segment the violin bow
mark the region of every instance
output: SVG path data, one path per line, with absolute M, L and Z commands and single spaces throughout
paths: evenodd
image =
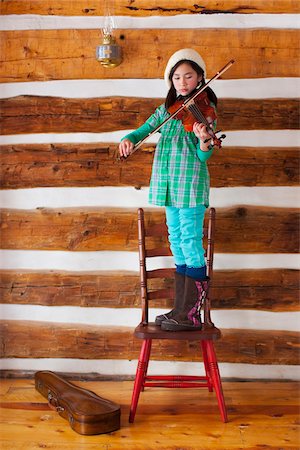
M 185 108 L 189 106 L 194 103 L 194 99 L 201 93 L 203 92 L 210 83 L 218 78 L 226 71 L 232 66 L 235 61 L 232 59 L 221 69 L 208 81 L 203 85 L 197 91 L 193 96 L 184 101 L 182 105 L 173 113 L 163 121 L 160 125 L 150 132 L 147 136 L 136 143 L 133 149 L 130 154 L 126 157 L 122 156 L 118 156 L 117 159 L 120 160 L 126 159 L 138 150 L 144 142 L 150 138 L 154 134 L 162 128 L 168 121 L 172 119 L 180 112 Z

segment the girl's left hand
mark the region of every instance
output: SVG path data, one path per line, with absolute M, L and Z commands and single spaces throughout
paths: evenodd
M 198 138 L 203 142 L 208 139 L 210 139 L 210 135 L 207 130 L 207 126 L 205 124 L 197 122 L 195 122 L 193 126 L 193 131 Z
M 200 141 L 200 147 L 203 152 L 208 151 L 211 147 L 211 136 L 208 131 L 207 129 L 207 125 L 203 124 L 204 123 L 195 122 L 193 126 L 193 131 Z

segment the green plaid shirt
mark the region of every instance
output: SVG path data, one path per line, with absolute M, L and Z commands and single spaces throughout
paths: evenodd
M 187 207 L 193 207 L 204 204 L 205 206 L 209 206 L 209 196 L 210 180 L 206 160 L 212 155 L 212 150 L 208 152 L 201 152 L 198 139 L 193 132 L 186 132 L 180 120 L 170 119 L 159 131 L 161 135 L 155 151 L 150 184 L 149 197 L 149 203 L 158 206 L 172 206 L 180 208 Z M 124 137 L 123 139 L 127 138 L 135 144 L 146 136 L 163 122 L 169 115 L 164 105 L 160 105 L 155 111 L 140 128 Z

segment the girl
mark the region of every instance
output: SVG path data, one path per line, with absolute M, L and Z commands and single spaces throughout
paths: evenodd
M 209 202 L 209 175 L 206 163 L 213 151 L 213 146 L 206 125 L 196 122 L 193 126 L 193 131 L 189 132 L 185 131 L 182 122 L 177 119 L 170 119 L 159 131 L 161 135 L 155 151 L 149 194 L 149 203 L 165 207 L 170 246 L 176 266 L 175 277 L 175 297 L 173 309 L 169 312 L 156 317 L 155 323 L 163 329 L 172 331 L 201 329 L 200 306 L 208 288 L 208 279 L 206 275 L 206 265 L 202 243 L 204 214 Z M 146 136 L 163 122 L 169 115 L 168 108 L 181 98 L 184 100 L 196 92 L 194 91 L 205 83 L 206 67 L 202 58 L 194 49 L 183 49 L 174 53 L 169 60 L 165 69 L 164 78 L 169 90 L 164 104 L 158 107 L 155 111 L 141 127 L 124 137 L 119 146 L 120 156 L 127 157 L 133 149 L 135 144 Z M 211 106 L 216 107 L 218 99 L 208 86 L 205 91 L 210 101 Z

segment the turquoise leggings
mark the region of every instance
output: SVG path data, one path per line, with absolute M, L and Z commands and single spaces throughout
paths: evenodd
M 168 229 L 170 246 L 174 259 L 176 265 L 184 265 L 195 268 L 202 267 L 206 265 L 202 240 L 203 236 L 203 224 L 206 207 L 204 205 L 200 205 L 192 208 L 186 208 L 166 207 L 166 221 Z

